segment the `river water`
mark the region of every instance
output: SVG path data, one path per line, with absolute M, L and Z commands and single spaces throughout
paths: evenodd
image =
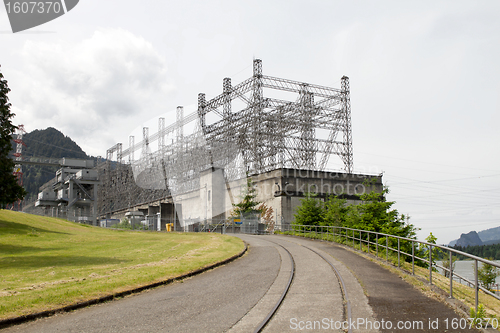
M 470 281 L 474 282 L 475 278 L 474 269 L 474 260 L 465 260 L 460 261 L 456 261 L 455 263 L 454 272 L 455 275 L 455 273 L 470 280 Z M 498 277 L 497 276 L 496 283 L 500 285 L 500 277 Z M 442 262 L 440 261 L 436 261 L 437 264 L 442 266 Z M 443 270 L 439 268 L 439 272 L 444 275 Z M 454 277 L 454 280 L 459 281 L 458 277 Z M 496 260 L 493 262 L 500 263 L 500 260 Z M 483 265 L 480 263 L 478 264 L 479 268 Z M 463 285 L 467 283 L 462 281 Z

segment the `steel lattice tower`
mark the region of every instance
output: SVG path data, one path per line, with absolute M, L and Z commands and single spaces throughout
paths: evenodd
M 165 127 L 160 120 L 158 132 L 150 136 L 144 131 L 142 143 L 134 145 L 132 140 L 129 148 L 122 151 L 122 157 L 129 156 L 129 161 L 134 164 L 134 172 L 146 172 L 152 177 L 165 177 L 169 190 L 179 193 L 191 190 L 198 186 L 196 180 L 201 171 L 211 168 L 222 168 L 227 180 L 239 179 L 248 174 L 259 174 L 281 168 L 287 168 L 325 171 L 334 156 L 338 156 L 344 170 L 348 173 L 353 172 L 353 161 L 349 78 L 345 76 L 341 78 L 341 89 L 334 88 L 263 75 L 261 60 L 257 59 L 253 61 L 253 76 L 233 86 L 230 78 L 223 78 L 223 93 L 207 101 L 204 93 L 198 93 L 198 109 L 185 117 L 182 107 L 177 108 L 176 122 Z M 148 144 L 158 139 L 161 149 L 154 153 L 148 153 Z M 142 147 L 143 153 L 140 160 L 134 162 L 133 153 Z M 165 143 L 163 137 L 174 134 L 177 142 Z M 190 132 L 185 130 L 185 126 L 194 123 L 195 130 Z M 295 99 L 282 98 L 294 95 Z
M 16 151 L 13 155 L 15 156 L 16 161 L 22 161 L 22 152 L 23 146 L 27 146 L 26 145 L 23 140 L 23 136 L 26 132 L 23 125 L 19 125 L 17 129 L 17 137 L 13 140 L 16 144 Z M 23 187 L 23 174 L 22 165 L 18 162 L 15 165 L 13 174 L 16 176 L 19 186 Z M 22 209 L 21 204 L 21 200 L 17 201 L 18 210 L 21 211 Z

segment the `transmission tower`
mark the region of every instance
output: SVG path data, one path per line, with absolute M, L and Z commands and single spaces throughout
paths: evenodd
M 15 160 L 18 161 L 22 161 L 22 152 L 23 146 L 27 147 L 23 140 L 23 136 L 26 132 L 23 125 L 19 125 L 17 129 L 17 137 L 13 140 L 16 144 L 16 151 L 13 155 L 15 156 Z M 22 163 L 18 162 L 15 165 L 13 174 L 16 176 L 19 186 L 23 187 L 23 176 Z M 22 201 L 18 199 L 17 204 L 17 210 L 22 211 Z

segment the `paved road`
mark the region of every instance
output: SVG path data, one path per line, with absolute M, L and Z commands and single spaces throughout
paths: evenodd
M 366 332 L 435 332 L 478 332 L 467 328 L 455 330 L 451 329 L 453 319 L 460 320 L 460 318 L 453 310 L 437 300 L 427 297 L 412 286 L 391 272 L 345 248 L 329 243 L 298 238 L 281 236 L 280 238 L 287 238 L 292 241 L 319 249 L 327 253 L 341 263 L 363 287 L 368 300 L 368 306 L 373 312 L 375 320 L 367 318 L 365 326 L 360 324 L 360 328 L 366 328 Z M 356 314 L 353 308 L 353 321 L 362 323 L 365 318 L 361 315 Z M 385 328 L 377 330 L 368 324 L 369 320 L 376 327 L 385 322 Z M 366 306 L 357 300 L 353 303 L 353 307 Z M 396 328 L 398 324 L 403 325 L 401 329 Z M 354 330 L 355 333 L 362 330 Z
M 254 306 L 266 293 L 278 274 L 280 266 L 280 256 L 274 245 L 258 238 L 251 238 L 248 253 L 234 262 L 180 282 L 107 303 L 8 328 L 1 332 L 51 332 L 208 332 L 221 332 L 230 328 Z
M 344 320 L 343 301 L 338 279 L 325 261 L 306 246 L 328 256 L 345 280 L 346 288 L 351 299 L 353 320 L 361 318 L 374 324 L 391 321 L 421 320 L 427 326 L 414 330 L 398 330 L 402 332 L 445 332 L 443 320 L 457 317 L 452 310 L 440 303 L 428 298 L 390 272 L 344 248 L 327 243 L 282 236 L 261 236 L 237 235 L 250 244 L 248 253 L 234 262 L 183 281 L 111 302 L 8 328 L 1 332 L 207 332 L 252 332 L 275 304 L 283 290 L 291 270 L 291 262 L 281 244 L 293 254 L 296 266 L 296 277 L 284 302 L 264 332 L 297 332 L 302 327 L 307 332 L 340 331 L 332 326 Z M 399 332 L 394 329 L 377 329 L 364 325 L 353 332 Z M 440 320 L 440 329 L 436 330 L 428 328 L 429 318 Z M 322 324 L 319 329 L 306 329 L 318 323 Z

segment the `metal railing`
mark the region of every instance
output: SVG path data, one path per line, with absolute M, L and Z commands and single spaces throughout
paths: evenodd
M 326 240 L 331 236 L 332 241 L 336 243 L 336 239 L 344 240 L 346 245 L 351 245 L 355 247 L 359 244 L 360 251 L 363 251 L 363 246 L 367 247 L 369 252 L 374 246 L 377 257 L 379 256 L 379 246 L 385 251 L 386 262 L 389 260 L 389 250 L 393 253 L 397 253 L 397 259 L 398 267 L 401 267 L 401 256 L 411 257 L 412 273 L 415 276 L 415 264 L 416 260 L 427 263 L 429 268 L 428 273 L 428 280 L 431 285 L 433 284 L 432 279 L 433 268 L 439 268 L 446 272 L 449 277 L 449 297 L 453 299 L 453 278 L 456 277 L 466 282 L 474 287 L 475 293 L 475 310 L 478 311 L 479 301 L 479 290 L 500 300 L 499 296 L 480 285 L 478 281 L 478 262 L 500 268 L 500 264 L 483 258 L 479 257 L 448 247 L 414 239 L 371 231 L 335 226 L 295 225 L 283 225 L 274 229 L 284 232 L 292 232 L 300 235 L 313 234 L 315 238 L 320 238 Z M 474 282 L 454 272 L 453 267 L 453 254 L 462 255 L 474 261 Z M 449 267 L 435 264 L 433 258 L 433 249 L 439 249 L 445 252 L 448 257 L 449 263 Z M 402 245 L 407 248 L 411 247 L 411 254 L 402 250 Z M 417 255 L 423 251 L 429 258 L 422 258 Z M 394 246 L 397 240 L 397 248 L 390 246 Z

